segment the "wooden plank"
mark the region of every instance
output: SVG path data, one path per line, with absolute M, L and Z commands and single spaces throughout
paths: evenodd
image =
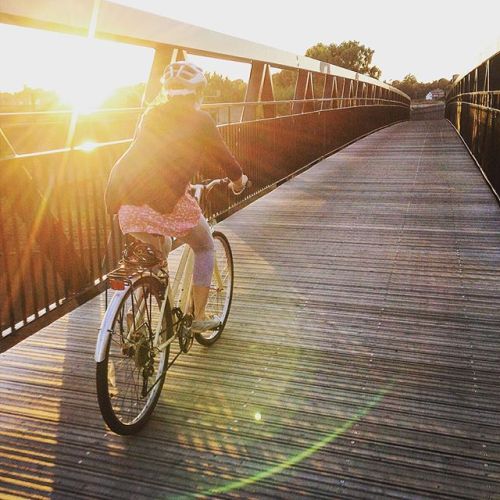
M 74 498 L 160 498 L 195 494 L 263 498 L 494 498 L 500 495 L 500 336 L 500 208 L 453 130 L 445 121 L 418 121 L 399 124 L 370 136 L 327 159 L 224 221 L 220 226 L 229 237 L 235 254 L 236 288 L 230 320 L 220 342 L 208 350 L 197 345 L 173 367 L 152 420 L 139 436 L 124 438 L 108 432 L 101 419 L 95 399 L 93 349 L 105 298 L 100 296 L 0 356 L 0 496 Z

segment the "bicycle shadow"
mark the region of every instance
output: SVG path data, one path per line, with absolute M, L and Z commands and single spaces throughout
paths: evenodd
M 296 255 L 296 274 L 290 274 L 294 256 L 287 256 L 290 264 L 283 267 L 273 264 L 279 249 L 269 235 L 277 225 L 273 222 L 250 225 L 246 222 L 254 216 L 245 212 L 229 219 L 218 227 L 229 236 L 235 259 L 235 292 L 229 321 L 219 342 L 209 349 L 195 345 L 189 354 L 180 358 L 168 374 L 162 396 L 151 421 L 138 437 L 127 439 L 127 454 L 143 453 L 154 445 L 156 464 L 168 470 L 167 483 L 154 490 L 161 494 L 177 492 L 213 495 L 243 489 L 253 491 L 265 485 L 294 482 L 295 466 L 303 460 L 313 465 L 317 473 L 327 473 L 328 469 L 313 454 L 355 424 L 364 408 L 370 407 L 382 388 L 381 381 L 369 378 L 374 357 L 360 344 L 358 351 L 353 353 L 353 343 L 342 345 L 344 324 L 327 310 L 322 316 L 324 295 L 318 299 L 316 283 L 304 281 L 304 277 L 310 270 L 307 261 Z M 323 252 L 324 265 L 330 266 L 343 246 L 327 244 L 323 247 L 316 245 L 317 251 Z M 310 234 L 291 236 L 289 229 L 284 245 L 299 249 L 310 245 Z M 351 368 L 354 360 L 365 368 L 364 373 Z
M 361 217 L 368 207 L 343 207 L 347 194 L 318 169 L 309 171 L 306 179 L 291 180 L 266 200 L 259 200 L 219 225 L 228 236 L 235 256 L 235 293 L 229 322 L 220 340 L 208 350 L 197 345 L 169 371 L 160 401 L 148 425 L 137 436 L 121 437 L 106 430 L 96 403 L 93 352 L 99 320 L 94 309 L 96 302 L 103 313 L 103 297 L 87 305 L 64 323 L 65 338 L 43 376 L 54 378 L 44 384 L 54 412 L 37 420 L 47 427 L 37 433 L 36 455 L 29 466 L 25 460 L 24 471 L 42 471 L 54 497 L 159 498 L 182 496 L 314 497 L 314 493 L 342 497 L 373 490 L 380 476 L 400 494 L 394 477 L 408 473 L 409 463 L 401 464 L 401 445 L 410 448 L 412 460 L 419 451 L 444 450 L 448 458 L 454 437 L 469 446 L 481 446 L 481 440 L 495 442 L 494 429 L 489 423 L 476 432 L 484 433 L 476 440 L 467 440 L 476 421 L 455 414 L 466 400 L 469 408 L 477 408 L 480 394 L 452 386 L 453 376 L 467 367 L 431 363 L 439 357 L 433 352 L 420 352 L 420 362 L 412 359 L 420 333 L 401 318 L 384 312 L 388 285 L 396 280 L 386 265 L 397 259 L 398 230 L 401 226 L 401 215 L 393 212 L 396 195 L 379 212 L 384 238 Z M 319 182 L 329 199 L 314 199 L 300 183 Z M 428 478 L 420 470 L 413 477 L 416 491 Z M 397 345 L 384 328 L 401 329 Z M 397 352 L 402 343 L 410 344 L 405 352 Z M 416 283 L 401 275 L 410 289 Z M 483 409 L 484 421 L 493 416 Z M 44 332 L 39 332 L 37 342 L 43 342 Z M 454 468 L 454 481 L 461 481 Z M 439 444 L 439 433 L 447 438 Z
M 258 200 L 217 227 L 227 235 L 232 246 L 235 264 L 235 288 L 230 318 L 220 340 L 208 350 L 195 344 L 189 354 L 181 357 L 168 373 L 160 400 L 148 425 L 136 436 L 118 436 L 106 430 L 95 400 L 93 352 L 93 339 L 85 346 L 70 335 L 66 349 L 80 352 L 87 358 L 79 368 L 85 375 L 83 380 L 73 378 L 74 360 L 69 355 L 62 369 L 62 384 L 67 393 L 77 387 L 86 394 L 78 407 L 61 398 L 60 421 L 70 422 L 87 433 L 72 472 L 73 479 L 67 477 L 67 453 L 60 449 L 56 454 L 55 483 L 61 495 L 76 477 L 82 482 L 82 493 L 140 498 L 198 494 L 209 496 L 241 491 L 257 495 L 267 491 L 286 491 L 303 496 L 311 495 L 302 478 L 305 469 L 330 482 L 331 491 L 342 492 L 340 480 L 349 472 L 336 462 L 324 461 L 324 452 L 334 444 L 342 450 L 353 448 L 345 442 L 352 438 L 361 419 L 375 408 L 388 386 L 387 379 L 378 368 L 376 350 L 372 342 L 356 334 L 373 312 L 381 308 L 383 300 L 378 294 L 363 314 L 356 306 L 359 290 L 356 284 L 367 278 L 361 272 L 345 264 L 344 254 L 361 252 L 355 226 L 342 222 L 318 237 L 318 226 L 325 223 L 323 214 L 335 208 L 335 188 L 332 201 L 314 200 L 303 191 L 299 181 L 292 180 L 271 200 Z M 304 222 L 299 216 L 291 220 L 290 198 L 301 203 L 316 215 L 316 223 Z M 388 277 L 374 270 L 373 283 Z M 67 440 L 67 428 L 64 424 L 60 437 L 61 442 Z M 68 332 L 82 327 L 80 323 L 73 325 L 69 319 Z M 96 299 L 103 313 L 103 297 Z

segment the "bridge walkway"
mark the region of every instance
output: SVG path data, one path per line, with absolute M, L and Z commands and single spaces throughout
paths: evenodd
M 105 299 L 96 298 L 0 356 L 0 497 L 108 498 L 163 498 L 196 496 L 272 498 L 315 497 L 494 498 L 500 495 L 500 208 L 451 125 L 443 120 L 403 122 L 378 132 L 333 155 L 220 224 L 232 243 L 236 264 L 236 291 L 230 320 L 220 342 L 208 350 L 197 345 L 173 367 L 152 421 L 138 437 L 121 437 L 106 431 L 95 401 L 93 349 Z

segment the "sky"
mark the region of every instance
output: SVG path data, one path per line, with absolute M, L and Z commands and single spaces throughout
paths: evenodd
M 500 2 L 496 0 L 476 0 L 465 9 L 458 0 L 421 0 L 417 2 L 388 0 L 310 0 L 302 4 L 280 0 L 253 0 L 244 2 L 236 0 L 213 0 L 206 2 L 155 0 L 119 0 L 119 3 L 146 10 L 242 38 L 258 42 L 298 54 L 304 54 L 307 49 L 317 43 L 339 43 L 346 40 L 356 40 L 376 51 L 373 62 L 382 69 L 382 78 L 386 80 L 402 79 L 408 73 L 414 73 L 420 81 L 429 81 L 465 72 L 496 50 L 500 49 Z
M 385 0 L 355 0 L 350 2 L 331 0 L 310 0 L 302 4 L 281 0 L 255 0 L 243 2 L 239 0 L 182 1 L 158 0 L 114 0 L 120 3 L 298 54 L 304 54 L 306 49 L 320 42 L 327 44 L 354 39 L 376 51 L 372 62 L 382 70 L 382 79 L 390 82 L 412 73 L 421 81 L 425 82 L 466 72 L 488 56 L 500 49 L 500 2 L 492 0 L 475 0 L 466 10 L 455 0 L 422 0 L 416 2 Z M 102 100 L 112 87 L 145 81 L 153 55 L 150 49 L 64 36 L 64 43 L 60 43 L 62 35 L 0 24 L 0 47 L 16 47 L 16 51 L 2 51 L 2 72 L 0 76 L 0 90 L 15 91 L 27 85 L 54 89 L 70 102 L 81 96 L 83 79 L 91 101 Z M 217 70 L 231 77 L 247 78 L 248 65 L 212 66 L 202 60 L 206 70 Z M 92 84 L 82 73 L 99 75 Z M 68 54 L 79 54 L 76 58 Z

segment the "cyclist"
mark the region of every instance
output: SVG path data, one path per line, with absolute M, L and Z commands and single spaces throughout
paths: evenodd
M 219 318 L 207 318 L 205 312 L 214 265 L 215 251 L 210 229 L 195 199 L 189 193 L 190 181 L 198 170 L 209 162 L 221 167 L 232 182 L 228 185 L 236 195 L 244 190 L 248 179 L 224 142 L 213 120 L 207 113 L 200 110 L 206 79 L 202 70 L 194 64 L 182 61 L 170 64 L 166 67 L 161 81 L 167 98 L 166 102 L 150 106 L 142 116 L 131 145 L 112 168 L 106 190 L 105 201 L 109 213 L 118 215 L 119 224 L 123 234 L 130 234 L 142 241 L 153 245 L 167 256 L 171 243 L 171 237 L 175 237 L 190 246 L 194 252 L 193 291 L 194 313 L 193 330 L 199 332 L 217 328 L 220 323 Z

